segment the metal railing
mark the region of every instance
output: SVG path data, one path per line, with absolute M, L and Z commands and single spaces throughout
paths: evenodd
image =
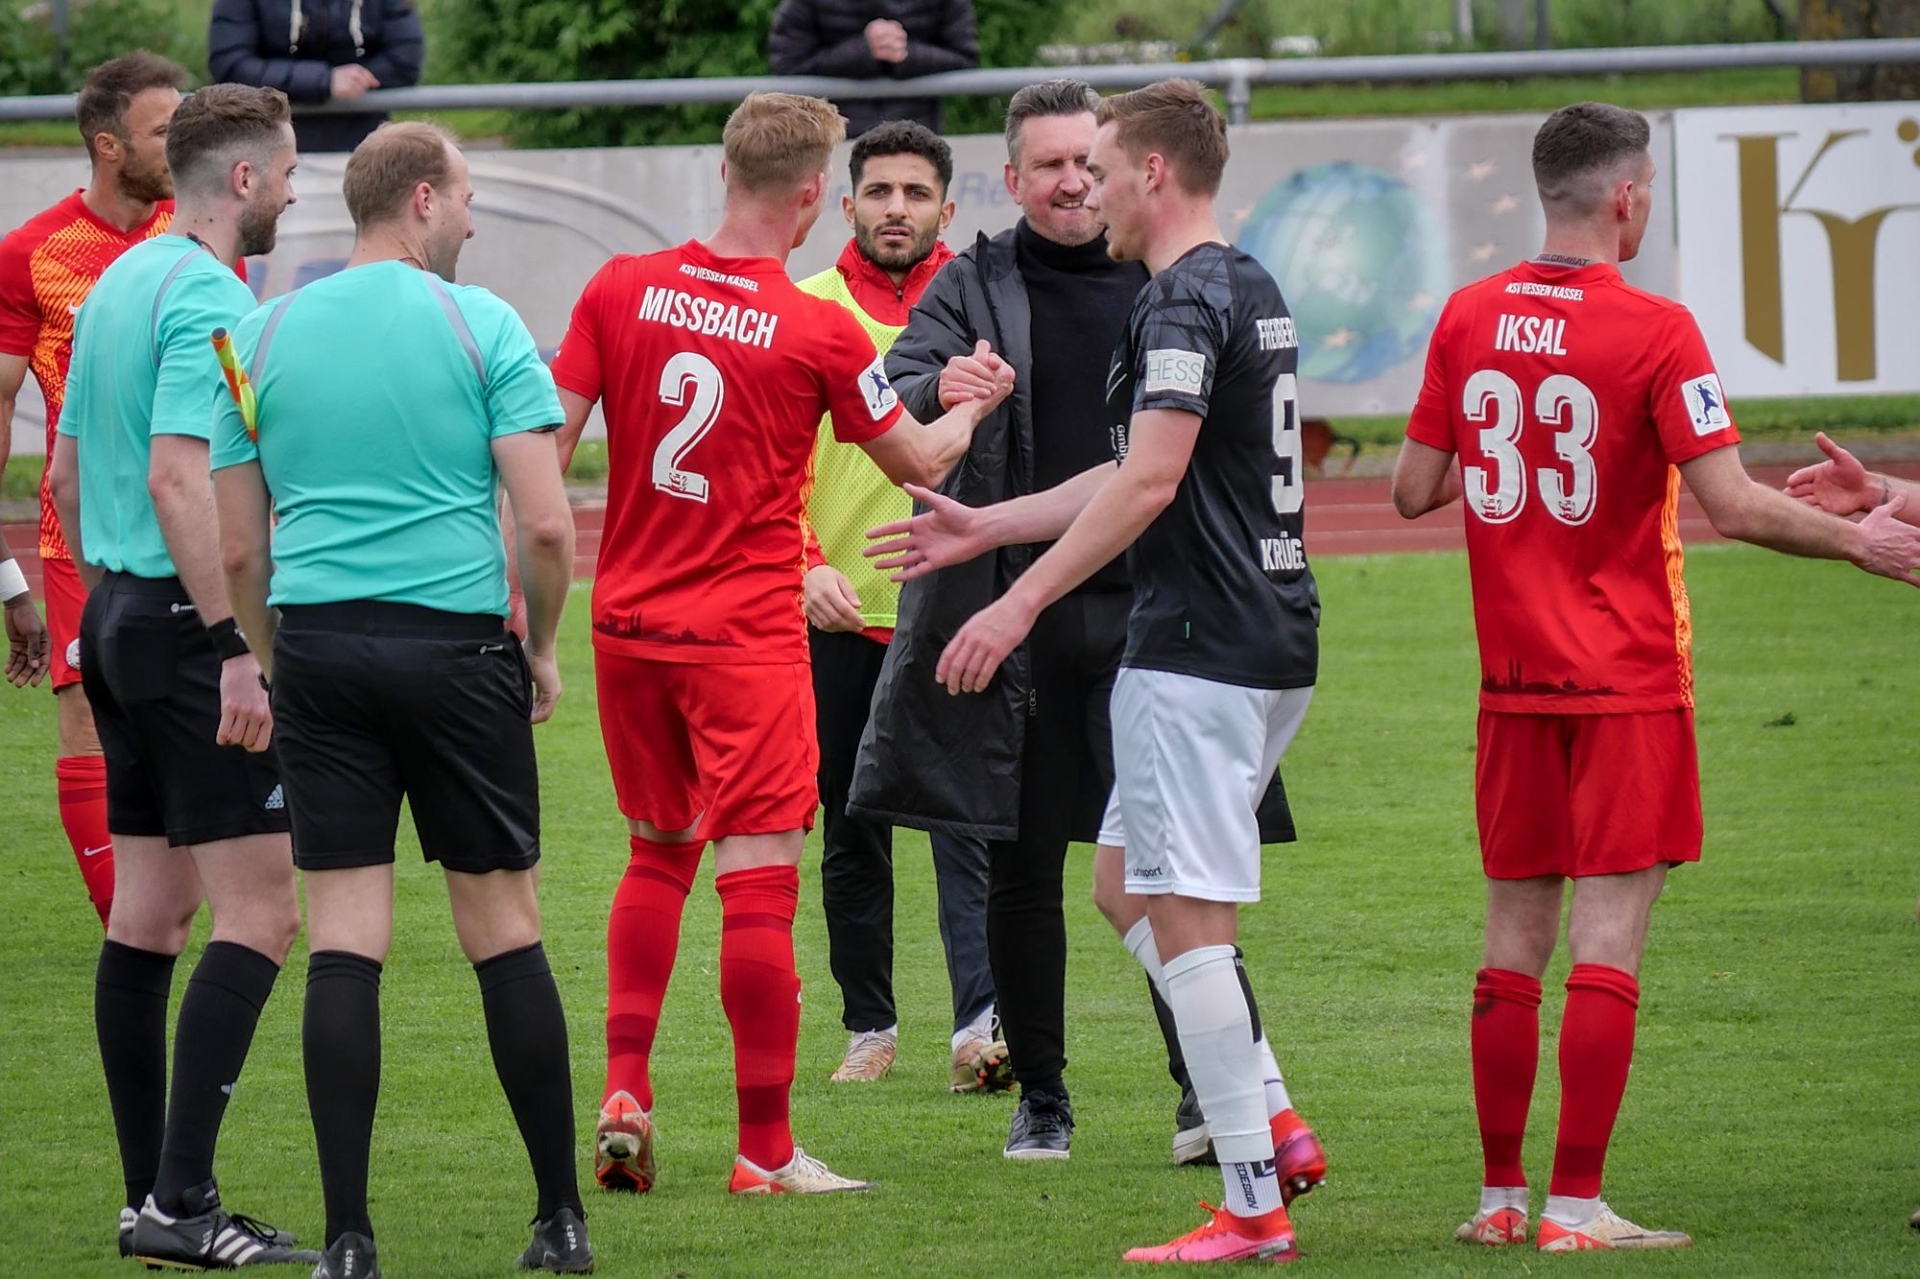
M 1227 59 L 1195 62 L 988 69 L 941 73 L 910 80 L 772 76 L 431 86 L 373 91 L 356 100 L 300 107 L 303 112 L 639 107 L 736 102 L 755 90 L 806 93 L 840 100 L 912 97 L 976 97 L 1006 95 L 1034 82 L 1070 74 L 1102 90 L 1127 89 L 1182 75 L 1222 89 L 1231 121 L 1246 124 L 1254 86 L 1499 79 L 1691 71 L 1765 67 L 1828 67 L 1920 62 L 1920 37 L 1853 40 L 1282 59 Z M 75 103 L 71 94 L 0 98 L 0 120 L 71 119 Z

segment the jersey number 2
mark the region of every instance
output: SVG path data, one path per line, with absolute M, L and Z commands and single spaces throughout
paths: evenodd
M 686 406 L 686 414 L 661 440 L 652 458 L 652 482 L 655 488 L 670 495 L 706 503 L 710 485 L 706 476 L 683 467 L 688 455 L 710 429 L 719 415 L 724 396 L 724 384 L 719 370 L 708 358 L 695 352 L 683 351 L 671 357 L 662 371 L 659 392 L 661 400 L 672 407 Z
M 1514 520 L 1526 503 L 1528 471 L 1518 445 L 1526 423 L 1523 413 L 1523 392 L 1513 378 L 1497 370 L 1481 370 L 1466 382 L 1463 409 L 1468 421 L 1485 424 L 1479 432 L 1479 447 L 1486 466 L 1463 465 L 1463 476 L 1467 505 L 1483 522 L 1499 524 Z M 1531 408 L 1537 422 L 1558 429 L 1554 436 L 1555 451 L 1566 467 L 1566 474 L 1553 467 L 1537 468 L 1539 491 L 1552 517 L 1569 526 L 1583 525 L 1594 513 L 1597 493 L 1597 475 L 1591 451 L 1598 434 L 1598 404 L 1590 388 L 1570 374 L 1551 374 L 1540 383 Z

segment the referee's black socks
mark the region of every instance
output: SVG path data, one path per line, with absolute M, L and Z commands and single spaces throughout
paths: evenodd
M 538 942 L 475 963 L 494 1064 L 528 1152 L 538 1191 L 537 1221 L 547 1221 L 561 1206 L 585 1216 L 578 1188 L 574 1151 L 574 1129 L 567 1031 L 564 1013 L 542 944 Z
M 97 1036 L 123 1169 L 127 1206 L 138 1210 L 151 1192 L 160 1161 L 164 1130 L 166 1095 L 166 1020 L 175 956 L 143 950 L 110 940 L 104 942 L 96 974 L 95 1011 Z
M 314 1129 L 326 1216 L 325 1243 L 329 1247 L 341 1234 L 351 1232 L 373 1238 L 367 1203 L 370 1144 L 380 1082 L 381 1042 L 379 999 L 382 964 L 370 958 L 344 951 L 321 951 L 310 954 L 303 1022 L 303 1058 L 309 1107 Z
M 183 1192 L 212 1181 L 217 1136 L 227 1105 L 250 1048 L 260 1014 L 276 982 L 280 967 L 261 953 L 233 942 L 209 942 L 186 987 L 176 1031 L 174 1073 L 163 1148 L 153 1194 L 158 1208 L 172 1216 L 184 1212 Z

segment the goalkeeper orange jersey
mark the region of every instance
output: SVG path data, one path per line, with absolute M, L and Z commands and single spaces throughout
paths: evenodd
M 0 353 L 27 357 L 46 404 L 47 455 L 50 460 L 71 357 L 75 314 L 104 271 L 125 250 L 165 231 L 173 220 L 173 201 L 161 201 L 150 218 L 126 232 L 95 215 L 79 190 L 0 239 Z M 39 553 L 42 559 L 69 560 L 43 470 L 40 498 Z

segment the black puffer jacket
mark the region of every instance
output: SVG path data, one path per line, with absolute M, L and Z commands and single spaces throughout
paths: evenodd
M 1032 548 L 1013 545 L 906 584 L 859 752 L 848 807 L 851 813 L 911 828 L 1001 840 L 1017 839 L 1031 670 L 1025 644 L 1008 656 L 985 693 L 952 698 L 933 676 L 945 644 L 972 615 L 998 599 L 1031 564 Z M 1017 267 L 1014 229 L 989 239 L 982 235 L 935 276 L 887 356 L 887 376 L 910 414 L 923 423 L 939 417 L 938 378 L 950 357 L 970 353 L 981 338 L 1015 368 L 1015 388 L 1006 401 L 976 427 L 968 452 L 943 481 L 940 491 L 971 507 L 1001 502 L 1033 491 L 1032 385 L 1034 352 L 1028 291 Z M 1069 808 L 1071 839 L 1093 843 L 1107 796 L 1089 788 L 1052 800 Z M 1262 843 L 1291 842 L 1296 833 L 1278 776 L 1257 809 Z
M 972 0 L 783 0 L 773 19 L 769 39 L 770 69 L 781 75 L 816 75 L 858 79 L 887 78 L 903 79 L 979 66 L 979 51 Z M 884 121 L 908 119 L 942 131 L 939 99 L 853 99 L 836 104 L 847 119 L 850 138 Z M 864 35 L 867 25 L 882 18 L 898 22 L 907 32 L 907 56 L 903 63 L 882 62 L 874 58 Z
M 209 27 L 209 67 L 214 80 L 280 88 L 295 105 L 327 102 L 330 97 L 333 68 L 354 62 L 367 68 L 385 89 L 412 86 L 420 81 L 425 55 L 422 25 L 412 0 L 215 0 Z M 295 116 L 295 133 L 300 152 L 349 152 L 388 117 L 380 112 Z

